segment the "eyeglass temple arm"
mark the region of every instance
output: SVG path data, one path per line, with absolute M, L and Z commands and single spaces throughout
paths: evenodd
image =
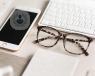
M 49 36 L 48 37 L 42 38 L 38 40 L 33 41 L 33 43 L 37 43 L 47 39 L 53 38 Z M 40 30 L 44 32 L 45 32 L 51 35 L 56 36 L 55 34 L 50 32 L 43 29 Z M 55 38 L 54 37 L 54 39 L 55 39 Z
M 54 37 L 48 36 L 44 38 L 43 38 L 33 41 L 33 43 L 37 43 L 43 41 L 47 39 L 57 39 L 58 37 L 59 36 Z
M 74 43 L 78 45 L 83 52 L 84 50 L 84 52 L 86 56 L 89 55 L 87 51 L 86 53 L 86 51 L 81 44 L 77 42 L 73 39 L 65 39 L 68 41 Z M 58 38 L 58 36 L 54 37 L 47 36 L 49 37 L 42 38 L 38 40 L 33 41 L 33 43 L 37 43 L 47 39 L 53 39 L 51 38 L 56 39 Z M 59 38 L 62 39 L 64 38 Z M 84 40 L 83 39 L 83 41 L 84 41 Z
M 38 40 L 33 41 L 33 43 L 37 43 L 43 41 L 47 39 L 56 39 L 60 36 L 51 37 L 52 36 L 48 36 L 44 38 L 42 38 Z M 88 42 L 88 40 L 83 40 L 77 39 L 73 39 L 75 41 L 77 41 Z M 67 41 L 68 39 L 71 43 L 72 41 L 72 39 L 66 38 Z M 64 38 L 60 37 L 60 40 L 64 40 L 62 39 Z
M 89 54 L 88 53 L 81 44 L 75 41 L 73 43 L 77 44 L 84 53 L 87 57 Z
M 59 37 L 57 36 L 53 33 L 50 32 L 43 29 L 40 30 L 44 32 L 45 32 L 51 35 L 56 36 L 55 38 L 56 40 L 56 37 Z M 73 39 L 76 41 L 86 42 L 90 42 L 88 40 L 84 40 L 78 39 Z M 64 38 L 59 38 L 62 39 Z M 67 39 L 69 39 L 68 37 Z M 71 39 L 70 38 L 70 40 L 71 40 Z
M 55 34 L 50 32 L 43 29 L 40 30 L 44 32 L 45 32 L 51 35 L 56 36 Z
M 67 38 L 67 41 L 74 43 L 80 47 L 80 48 L 87 57 L 89 55 L 87 51 L 86 50 L 88 49 L 85 50 L 83 46 L 79 43 L 78 43 L 76 39 L 74 40 L 75 39 L 70 39 L 68 40 Z M 87 41 L 88 40 L 83 40 L 83 41 Z M 75 40 L 76 40 L 76 41 L 75 42 Z M 88 42 L 89 42 L 90 41 L 88 41 Z M 87 46 L 87 48 L 88 48 L 88 47 Z

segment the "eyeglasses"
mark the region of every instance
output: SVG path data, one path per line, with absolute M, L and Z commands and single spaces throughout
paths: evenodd
M 66 51 L 69 53 L 77 55 L 85 54 L 87 57 L 89 55 L 87 51 L 88 48 L 90 44 L 90 43 L 94 40 L 86 36 L 79 34 L 71 33 L 67 34 L 63 34 L 57 30 L 53 28 L 46 26 L 40 26 L 36 29 L 38 29 L 37 36 L 37 40 L 36 40 L 32 42 L 36 44 L 37 43 L 42 46 L 47 47 L 51 47 L 55 46 L 58 42 L 59 40 L 63 40 L 63 45 Z

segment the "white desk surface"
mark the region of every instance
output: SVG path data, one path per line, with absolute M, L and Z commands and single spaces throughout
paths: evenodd
M 29 34 L 25 41 L 19 50 L 20 51 L 14 52 L 9 51 L 2 49 L 0 49 L 0 51 L 1 51 L 15 55 L 26 58 L 30 59 L 34 54 L 37 49 L 39 48 L 47 49 L 43 47 L 42 47 L 32 43 L 36 38 L 37 28 L 38 24 L 37 24 L 45 8 L 49 1 L 50 0 L 14 0 L 10 7 L 9 7 L 7 11 L 0 19 L 0 24 L 1 26 L 6 19 L 12 10 L 16 5 L 23 5 L 31 7 L 33 7 L 41 9 L 42 12 L 39 18 L 35 24 L 33 28 Z M 88 71 L 88 70 L 93 69 L 95 69 L 95 39 L 90 45 L 87 51 L 89 52 L 89 56 L 81 55 L 78 56 L 69 54 L 66 52 L 63 46 L 63 42 L 59 41 L 57 45 L 51 48 L 49 48 L 46 50 L 50 50 L 55 52 L 62 53 L 68 55 L 74 56 L 79 58 L 80 60 L 78 65 L 74 74 L 74 76 L 86 76 L 86 75 Z M 94 0 L 93 1 L 94 3 Z

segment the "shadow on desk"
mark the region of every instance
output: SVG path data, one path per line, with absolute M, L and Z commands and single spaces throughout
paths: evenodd
M 1 52 L 0 53 L 0 67 L 2 67 L 10 65 L 13 67 L 14 71 L 14 76 L 21 76 L 26 67 L 29 62 L 29 60 L 21 57 L 16 56 L 9 54 Z M 7 74 L 6 76 L 8 76 Z

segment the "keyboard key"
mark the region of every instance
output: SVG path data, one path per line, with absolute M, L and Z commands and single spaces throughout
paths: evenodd
M 64 2 L 59 2 L 61 1 L 57 2 L 58 5 L 62 5 L 63 3 Z
M 45 14 L 51 16 L 55 16 L 57 14 L 54 12 L 49 11 Z
M 60 27 L 62 28 L 66 28 L 67 24 L 61 23 Z
M 78 5 L 74 5 L 74 10 L 76 8 L 80 8 L 80 6 Z
M 95 30 L 93 34 L 95 35 Z
M 95 30 L 95 25 L 93 25 L 92 24 L 91 29 Z
M 68 19 L 71 19 L 72 21 L 73 17 L 74 16 L 69 15 L 68 14 Z
M 74 17 L 73 20 L 78 21 L 79 19 L 79 17 Z
M 66 6 L 70 7 L 72 5 L 70 3 L 66 3 Z
M 71 20 L 67 20 L 67 24 L 72 24 L 74 22 Z
M 84 11 L 85 10 L 80 8 L 79 11 L 79 12 L 83 13 Z
M 80 17 L 85 17 L 85 14 L 84 13 L 80 13 Z
M 49 11 L 51 11 L 56 12 L 57 8 L 50 7 L 48 10 Z
M 95 19 L 95 15 L 92 15 L 92 19 Z
M 56 22 L 60 22 L 61 20 L 61 18 L 57 18 L 56 16 L 55 21 Z
M 64 14 L 63 13 L 62 18 L 66 19 L 68 15 Z
M 74 12 L 74 16 L 79 16 L 80 13 L 78 12 Z
M 68 12 L 68 10 L 63 10 L 62 12 L 63 14 L 67 14 Z
M 54 7 L 58 8 L 61 8 L 63 6 L 59 4 Z
M 67 21 L 67 19 L 62 19 L 61 21 L 62 23 L 66 23 Z
M 90 13 L 92 11 L 88 10 L 85 10 L 85 13 Z
M 95 9 L 91 11 L 91 15 L 92 13 L 94 16 L 95 12 Z
M 73 25 L 78 26 L 79 22 L 78 21 L 74 21 L 73 24 Z
M 80 32 L 84 33 L 93 34 L 94 30 L 81 27 L 73 26 L 72 25 L 68 25 L 66 28 L 66 29 L 70 29 L 71 30 Z
M 55 3 L 51 3 L 50 7 L 55 7 L 57 5 Z
M 85 20 L 85 18 L 80 18 L 79 20 L 80 22 L 84 22 Z
M 91 19 L 86 19 L 85 23 L 86 22 L 87 23 L 91 23 Z
M 79 26 L 84 27 L 85 23 L 83 22 L 79 22 Z
M 41 23 L 44 24 L 48 24 L 49 22 L 49 20 L 47 20 L 43 19 Z
M 68 7 L 68 9 L 70 12 L 73 8 L 74 7 Z
M 56 17 L 61 17 L 63 15 L 60 13 L 56 13 Z
M 50 2 L 56 4 L 58 2 L 56 1 L 52 1 Z
M 57 11 L 55 12 L 61 13 L 62 11 L 62 9 L 57 9 Z
M 56 18 L 53 16 L 49 16 L 47 15 L 43 18 L 49 20 L 54 20 Z
M 61 23 L 59 22 L 55 22 L 54 26 L 59 27 Z
M 91 26 L 91 24 L 85 24 L 86 29 L 87 28 L 90 28 Z
M 91 24 L 95 24 L 95 20 L 92 20 Z
M 55 22 L 53 21 L 49 21 L 48 25 L 49 24 L 50 25 L 54 25 Z
M 67 9 L 67 6 L 63 6 L 62 9 L 65 10 Z
M 73 11 L 69 11 L 68 14 L 69 15 L 73 15 L 75 13 Z
M 68 7 L 73 7 L 72 4 L 68 3 L 67 4 Z
M 80 8 L 85 10 L 87 8 L 84 6 L 80 6 L 82 7 Z
M 90 13 L 91 11 L 88 7 L 86 10 L 85 8 L 85 13 Z
M 78 12 L 79 8 L 76 8 L 75 6 L 74 11 Z
M 64 7 L 67 6 L 67 3 L 63 2 L 62 6 Z
M 91 14 L 86 14 L 86 18 L 91 18 Z

